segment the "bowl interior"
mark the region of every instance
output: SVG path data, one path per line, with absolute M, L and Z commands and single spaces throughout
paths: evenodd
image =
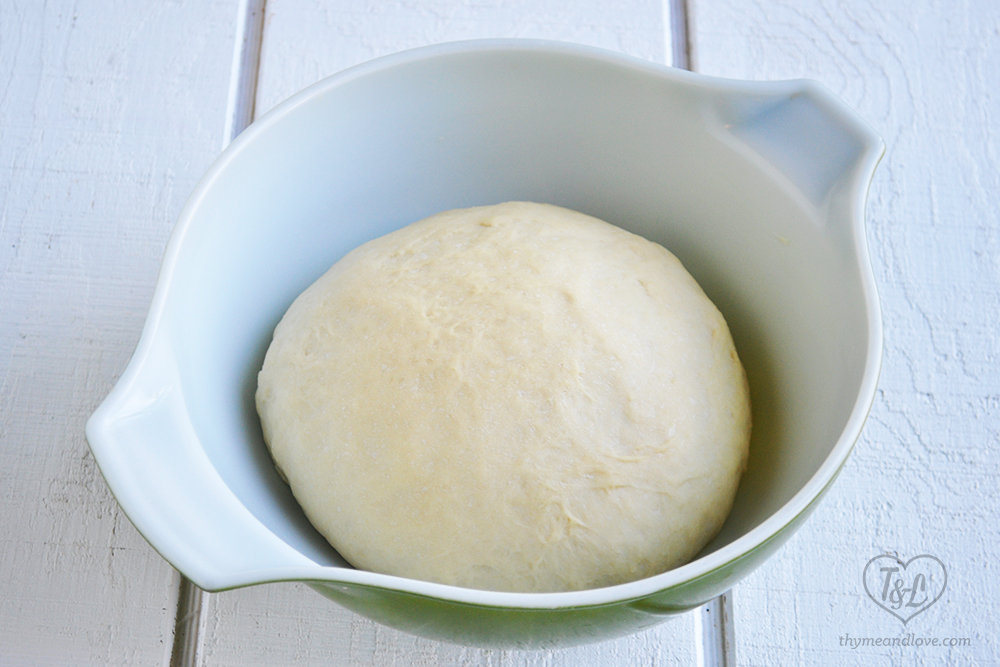
M 713 127 L 705 91 L 641 66 L 558 53 L 472 51 L 459 57 L 447 54 L 352 71 L 293 99 L 259 122 L 226 155 L 192 205 L 164 310 L 192 423 L 211 462 L 238 499 L 279 538 L 320 565 L 347 566 L 305 518 L 285 484 L 277 476 L 263 442 L 253 400 L 257 374 L 274 327 L 293 299 L 341 256 L 359 244 L 441 210 L 515 200 L 548 202 L 591 214 L 662 244 L 679 257 L 727 318 L 750 381 L 754 423 L 750 464 L 723 532 L 702 553 L 712 552 L 761 524 L 800 491 L 832 451 L 855 405 L 867 355 L 867 323 L 859 269 L 853 254 L 831 237 L 829 222 L 781 179 Z

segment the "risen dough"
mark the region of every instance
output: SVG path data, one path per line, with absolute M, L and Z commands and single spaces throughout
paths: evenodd
M 554 206 L 517 202 L 441 213 L 366 244 L 345 256 L 295 301 L 277 327 L 258 380 L 257 404 L 270 452 L 311 522 L 349 562 L 362 569 L 468 587 L 508 591 L 563 591 L 612 585 L 659 573 L 688 561 L 716 534 L 729 511 L 747 457 L 750 413 L 746 380 L 724 319 L 676 258 L 660 246 L 591 217 Z

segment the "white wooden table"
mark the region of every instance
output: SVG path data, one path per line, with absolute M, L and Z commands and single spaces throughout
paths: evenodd
M 254 30 L 255 1 L 0 0 L 0 500 L 0 665 L 168 665 L 174 644 L 180 577 L 137 534 L 105 486 L 84 439 L 83 423 L 115 382 L 138 340 L 171 224 L 200 176 L 250 112 L 259 115 L 302 87 L 354 64 L 394 51 L 437 42 L 484 37 L 536 37 L 586 43 L 714 75 L 750 79 L 817 78 L 880 131 L 889 147 L 872 186 L 868 207 L 869 237 L 883 305 L 886 340 L 881 387 L 863 436 L 835 487 L 806 525 L 772 560 L 734 589 L 736 653 L 739 664 L 932 665 L 1000 665 L 1000 159 L 1000 4 L 993 0 L 689 0 L 688 4 L 666 0 L 267 0 L 262 29 Z M 273 585 L 210 595 L 194 625 L 200 642 L 175 665 L 687 665 L 700 660 L 694 613 L 630 638 L 563 651 L 513 652 L 469 649 L 418 639 L 384 628 L 337 607 L 302 585 Z M 867 599 L 860 578 L 867 559 L 883 553 L 937 556 L 948 570 L 947 590 L 936 604 L 904 625 Z M 909 636 L 910 646 L 857 645 L 857 639 Z M 913 646 L 915 638 L 939 638 L 939 646 Z

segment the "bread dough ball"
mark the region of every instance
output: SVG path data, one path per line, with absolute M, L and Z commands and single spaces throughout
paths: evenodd
M 689 561 L 717 533 L 728 513 L 749 452 L 750 410 L 746 379 L 724 319 L 678 260 L 663 247 L 589 216 L 549 205 L 516 202 L 440 213 L 368 243 L 347 254 L 293 303 L 276 329 L 258 380 L 257 406 L 273 458 L 312 523 L 349 562 L 361 569 L 478 589 L 542 592 L 604 587 L 654 575 Z

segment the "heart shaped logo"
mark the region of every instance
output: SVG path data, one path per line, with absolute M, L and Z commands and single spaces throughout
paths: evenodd
M 905 563 L 894 555 L 885 554 L 872 558 L 865 566 L 863 576 L 863 585 L 868 595 L 878 606 L 901 620 L 905 624 L 916 615 L 924 611 L 940 599 L 944 592 L 947 582 L 947 574 L 943 563 L 937 558 L 931 555 L 922 555 L 914 557 Z

